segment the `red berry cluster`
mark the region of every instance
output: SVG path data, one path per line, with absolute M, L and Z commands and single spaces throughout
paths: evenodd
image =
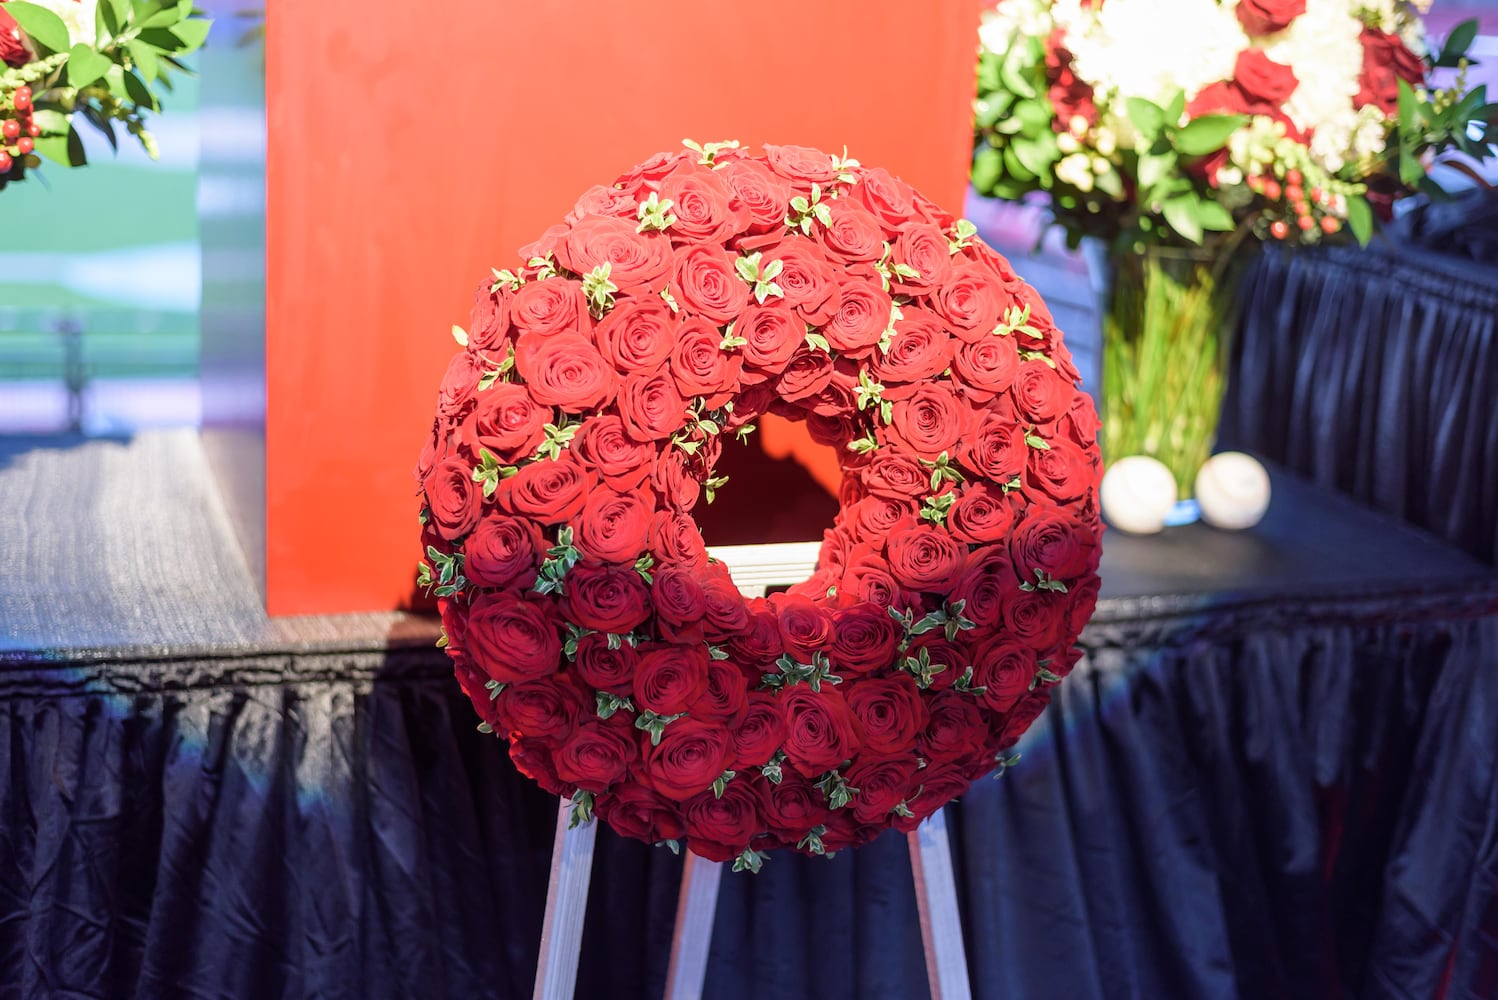
M 1341 228 L 1341 219 L 1326 212 L 1332 201 L 1331 196 L 1318 186 L 1306 191 L 1302 172 L 1293 168 L 1283 172 L 1283 182 L 1276 176 L 1254 174 L 1247 178 L 1248 187 L 1270 202 L 1282 203 L 1289 211 L 1269 224 L 1269 233 L 1275 240 L 1283 240 L 1289 237 L 1292 224 L 1303 234 L 1319 227 L 1327 236 L 1335 233 Z
M 17 159 L 33 153 L 36 138 L 40 133 L 40 128 L 33 120 L 32 92 L 30 87 L 23 85 L 12 94 L 9 102 L 0 104 L 0 175 L 8 174 Z

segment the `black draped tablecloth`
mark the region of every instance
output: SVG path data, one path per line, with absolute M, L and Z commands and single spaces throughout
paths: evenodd
M 1498 563 L 1498 235 L 1498 193 L 1489 192 L 1408 217 L 1397 242 L 1381 240 L 1365 250 L 1349 248 L 1300 253 L 1265 252 L 1247 278 L 1219 444 L 1263 454 L 1316 481 L 1430 530 L 1489 563 Z
M 0 997 L 528 997 L 535 966 L 556 803 L 516 775 L 496 739 L 479 735 L 424 621 L 392 616 L 265 621 L 189 435 L 51 447 L 0 443 L 0 796 Z M 1412 529 L 1276 473 L 1274 507 L 1258 531 L 1233 536 L 1195 525 L 1153 539 L 1107 538 L 1103 601 L 1083 640 L 1088 653 L 1022 746 L 1023 760 L 1001 780 L 983 780 L 949 813 L 974 993 L 981 998 L 1495 997 L 1498 988 L 1498 580 L 1490 569 Z M 774 856 L 759 875 L 726 875 L 715 924 L 706 995 L 731 998 L 923 997 L 924 970 L 905 840 L 892 834 L 832 860 Z M 660 996 L 682 861 L 667 852 L 600 832 L 578 996 Z

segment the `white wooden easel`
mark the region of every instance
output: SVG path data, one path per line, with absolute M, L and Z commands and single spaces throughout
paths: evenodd
M 562 798 L 559 807 L 538 967 L 533 1000 L 571 1000 L 574 994 L 596 833 L 594 821 L 570 828 L 572 802 Z M 956 898 L 950 847 L 943 811 L 936 812 L 908 836 L 931 1000 L 970 1000 L 971 994 Z M 679 898 L 665 995 L 668 1000 L 698 1000 L 702 994 L 715 909 L 723 866 L 687 852 Z M 768 587 L 796 583 L 809 577 L 816 563 L 817 542 L 719 547 L 710 549 L 711 556 L 729 565 L 735 583 L 746 597 L 761 596 Z

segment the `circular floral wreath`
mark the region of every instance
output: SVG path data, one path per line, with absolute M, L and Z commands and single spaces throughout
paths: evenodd
M 1013 761 L 1012 748 L 1079 657 L 1073 643 L 1096 603 L 1100 530 L 1095 412 L 1044 303 L 964 221 L 955 219 L 886 171 L 804 147 L 771 145 L 755 156 L 733 143 L 687 144 L 584 194 L 566 220 L 520 252 L 527 265 L 485 281 L 441 386 L 433 430 L 419 463 L 425 556 L 419 579 L 439 596 L 448 652 L 486 730 L 507 736 L 515 765 L 551 793 L 572 797 L 577 821 L 597 814 L 619 833 L 757 870 L 767 850 L 785 847 L 820 854 L 863 843 L 888 827 L 909 830 L 984 775 Z M 745 438 L 765 412 L 805 421 L 813 438 L 837 448 L 844 474 L 838 514 L 810 580 L 767 598 L 742 598 L 725 565 L 710 558 L 690 511 L 726 481 L 714 472 L 725 437 Z

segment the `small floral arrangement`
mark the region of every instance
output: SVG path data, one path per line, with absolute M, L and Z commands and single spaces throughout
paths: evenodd
M 565 220 L 520 253 L 525 265 L 485 280 L 438 394 L 435 419 L 417 471 L 425 553 L 419 579 L 439 596 L 449 654 L 486 731 L 507 738 L 516 766 L 552 793 L 572 797 L 577 821 L 596 813 L 620 833 L 755 870 L 772 848 L 820 854 L 863 843 L 890 826 L 909 830 L 981 777 L 1014 761 L 1013 746 L 1079 657 L 1074 640 L 1097 600 L 1099 544 L 1097 420 L 1044 303 L 973 230 L 885 171 L 805 147 L 688 143 L 585 193 Z M 747 600 L 708 552 L 691 510 L 726 484 L 714 468 L 727 439 L 744 438 L 766 411 L 806 422 L 814 438 L 837 448 L 844 474 L 838 517 L 824 538 L 815 575 L 786 593 Z
M 1476 34 L 1475 21 L 1456 27 L 1437 50 L 1429 47 L 1416 4 L 1395 0 L 1000 0 L 981 27 L 982 48 L 973 179 L 978 190 L 1012 200 L 1042 190 L 1074 244 L 1085 234 L 1127 246 L 1199 244 L 1236 229 L 1264 240 L 1314 242 L 1347 229 L 1365 243 L 1395 198 L 1415 191 L 1441 193 L 1427 172 L 1433 158 L 1450 150 L 1479 159 L 1487 155 L 1498 105 L 1488 103 L 1483 87 L 1465 90 L 1466 51 Z M 1448 66 L 1456 72 L 1452 85 L 1436 87 L 1431 74 Z
M 211 23 L 187 0 L 0 0 L 0 161 L 0 187 L 21 179 L 44 158 L 69 167 L 85 164 L 85 153 L 75 125 L 81 119 L 104 134 L 115 146 L 117 125 L 136 138 L 153 158 L 157 155 L 154 140 L 145 126 L 146 114 L 160 110 L 159 91 L 170 91 L 172 74 L 190 72 L 180 58 L 203 45 Z

